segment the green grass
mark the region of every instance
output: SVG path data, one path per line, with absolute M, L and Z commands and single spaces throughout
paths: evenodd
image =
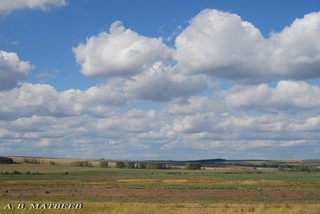
M 71 179 L 86 180 L 93 179 L 97 180 L 112 179 L 139 179 L 168 180 L 187 180 L 193 183 L 199 183 L 204 182 L 204 185 L 211 182 L 226 181 L 275 181 L 296 182 L 302 182 L 320 184 L 319 181 L 320 173 L 295 172 L 287 173 L 289 172 L 258 173 L 260 174 L 237 173 L 233 174 L 221 172 L 217 172 L 210 170 L 195 171 L 189 170 L 179 170 L 178 173 L 171 173 L 175 170 L 159 170 L 137 169 L 124 169 L 102 168 L 64 167 L 62 169 L 55 165 L 51 166 L 41 167 L 41 165 L 37 165 L 25 167 L 21 163 L 21 167 L 25 169 L 21 171 L 14 166 L 10 169 L 6 166 L 4 170 L 2 166 L 0 166 L 0 171 L 11 173 L 7 175 L 0 174 L 0 180 L 4 181 L 7 180 L 48 180 Z M 16 170 L 22 173 L 17 175 L 11 174 L 15 170 Z M 47 169 L 51 167 L 51 171 Z M 58 168 L 60 170 L 53 171 Z

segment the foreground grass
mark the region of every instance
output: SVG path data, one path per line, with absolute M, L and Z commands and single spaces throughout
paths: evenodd
M 198 203 L 134 203 L 108 202 L 85 202 L 82 210 L 40 210 L 42 209 L 34 210 L 27 209 L 19 210 L 1 210 L 1 213 L 7 214 L 12 213 L 26 214 L 37 213 L 41 214 L 50 213 L 60 214 L 64 213 L 73 214 L 82 214 L 86 213 L 103 214 L 165 214 L 219 214 L 223 213 L 227 214 L 236 213 L 277 214 L 320 214 L 320 204 L 239 204 L 217 203 L 208 203 L 204 204 Z M 30 204 L 35 202 L 26 202 Z M 15 202 L 16 204 L 21 202 Z

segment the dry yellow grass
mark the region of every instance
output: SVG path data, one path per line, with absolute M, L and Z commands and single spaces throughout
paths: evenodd
M 83 161 L 83 159 L 67 158 L 53 158 L 35 157 L 27 157 L 17 156 L 13 156 L 9 158 L 12 158 L 15 162 L 22 163 L 27 159 L 28 160 L 36 160 L 40 162 L 41 163 L 46 164 L 50 164 L 50 162 L 54 162 L 58 165 L 64 165 L 69 166 L 73 163 L 77 161 Z M 94 166 L 98 166 L 100 162 L 99 160 L 87 160 Z

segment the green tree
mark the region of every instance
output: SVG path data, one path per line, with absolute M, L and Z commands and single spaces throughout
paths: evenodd
M 133 169 L 134 167 L 135 169 L 135 163 L 132 161 L 128 161 L 127 164 L 127 168 Z
M 138 166 L 139 169 L 146 169 L 147 167 L 148 166 L 144 163 L 139 163 Z
M 166 164 L 158 162 L 150 162 L 149 164 L 148 162 L 147 168 L 150 169 L 167 169 L 167 168 Z
M 201 170 L 202 164 L 197 162 L 188 162 L 186 165 L 186 169 L 189 170 Z
M 116 168 L 126 168 L 126 163 L 122 161 L 117 161 L 116 164 Z

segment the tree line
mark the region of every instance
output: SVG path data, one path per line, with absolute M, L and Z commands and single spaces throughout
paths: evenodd
M 120 168 L 137 169 L 171 169 L 175 168 L 171 166 L 161 162 L 138 162 L 136 163 L 132 161 L 126 161 L 128 162 L 122 161 L 117 161 L 116 164 L 116 168 Z M 193 162 L 189 162 L 187 163 L 186 164 L 186 169 L 191 170 L 199 170 L 202 168 L 202 164 L 200 163 Z

